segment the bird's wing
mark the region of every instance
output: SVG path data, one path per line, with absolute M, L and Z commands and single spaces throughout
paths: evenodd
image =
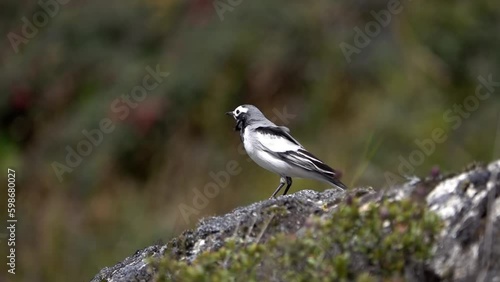
M 288 128 L 280 126 L 263 126 L 255 129 L 256 136 L 256 140 L 264 150 L 288 163 L 314 173 L 318 173 L 324 177 L 330 182 L 344 189 L 347 187 L 338 180 L 339 173 L 324 163 L 318 158 L 309 152 L 295 139 L 290 134 Z
M 319 172 L 317 173 L 323 174 L 330 177 L 335 177 L 336 173 L 333 169 L 324 163 L 316 157 L 304 149 L 303 148 L 293 151 L 287 151 L 279 154 L 281 158 L 287 160 L 288 162 L 307 170 L 312 171 Z
M 297 150 L 304 147 L 300 143 L 291 136 L 288 128 L 281 126 L 263 126 L 255 128 L 256 137 L 257 141 L 262 145 L 262 147 L 271 153 L 283 152 L 291 150 Z
M 279 126 L 277 127 L 289 134 L 290 133 L 290 129 L 287 127 L 283 126 Z
M 339 178 L 340 174 L 329 166 L 324 163 L 316 157 L 304 149 L 302 148 L 295 151 L 289 151 L 283 152 L 278 154 L 282 159 L 288 162 L 311 172 L 320 174 L 324 177 L 331 183 L 343 189 L 347 189 L 347 186 L 340 181 Z

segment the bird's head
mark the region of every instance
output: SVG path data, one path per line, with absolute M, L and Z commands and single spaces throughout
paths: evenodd
M 256 107 L 252 105 L 240 105 L 234 110 L 226 113 L 226 114 L 231 116 L 235 119 L 237 123 L 236 124 L 235 130 L 239 130 L 243 128 L 241 127 L 252 119 L 261 116 L 263 117 L 263 115 L 260 110 Z

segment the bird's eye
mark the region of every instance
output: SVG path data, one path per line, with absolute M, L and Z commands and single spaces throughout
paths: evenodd
M 236 114 L 239 114 L 241 112 L 238 110 L 236 110 Z

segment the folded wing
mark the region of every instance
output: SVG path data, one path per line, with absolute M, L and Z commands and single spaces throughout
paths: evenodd
M 343 183 L 338 180 L 338 174 L 336 171 L 309 152 L 305 150 L 303 146 L 295 139 L 290 134 L 288 128 L 279 126 L 281 127 L 260 127 L 256 129 L 257 134 L 260 145 L 269 153 L 276 156 L 290 164 L 294 165 L 310 172 L 319 174 L 332 183 L 340 187 L 345 189 L 346 187 Z
M 255 129 L 257 139 L 261 146 L 267 151 L 271 153 L 290 151 L 297 150 L 304 147 L 289 134 L 288 128 L 280 126 L 267 126 L 265 127 L 259 127 Z

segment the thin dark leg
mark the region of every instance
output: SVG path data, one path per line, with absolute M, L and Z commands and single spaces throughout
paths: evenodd
M 280 190 L 284 185 L 285 183 L 285 178 L 281 177 L 280 180 L 280 184 L 270 198 L 274 198 L 275 196 Z
M 288 191 L 292 184 L 292 180 L 291 177 L 286 177 L 286 181 L 287 185 L 283 194 L 284 195 L 286 195 Z

